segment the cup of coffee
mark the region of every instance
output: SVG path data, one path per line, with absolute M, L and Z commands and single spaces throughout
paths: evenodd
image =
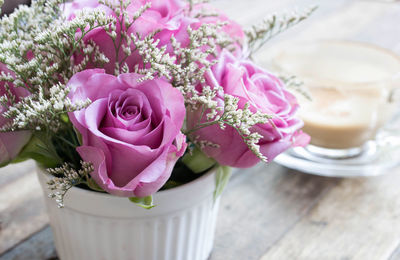
M 303 131 L 310 135 L 311 141 L 306 150 L 314 156 L 332 159 L 342 159 L 360 156 L 371 141 L 376 142 L 378 133 L 385 131 L 385 127 L 400 114 L 400 57 L 385 49 L 369 44 L 348 41 L 330 40 L 322 40 L 308 43 L 284 44 L 269 51 L 269 68 L 282 75 L 294 75 L 303 82 L 303 89 L 311 98 L 297 93 L 298 99 L 301 107 L 299 113 L 304 122 Z M 388 135 L 397 135 L 400 139 L 400 128 L 399 132 L 393 131 Z

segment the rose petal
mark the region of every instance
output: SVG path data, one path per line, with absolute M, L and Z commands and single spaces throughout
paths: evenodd
M 22 149 L 29 141 L 31 137 L 31 132 L 29 131 L 16 131 L 14 132 L 8 132 L 0 133 L 0 165 L 1 165 L 10 161 L 15 158 L 19 154 Z

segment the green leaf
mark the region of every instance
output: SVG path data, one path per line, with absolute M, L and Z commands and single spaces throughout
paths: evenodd
M 182 158 L 182 162 L 191 170 L 195 173 L 199 173 L 203 172 L 211 167 L 216 164 L 215 160 L 205 155 L 201 150 L 196 147 L 191 151 L 193 152 L 189 153 L 186 153 L 184 157 Z
M 36 132 L 32 137 L 30 141 L 25 146 L 18 156 L 18 157 L 13 160 L 12 163 L 16 163 L 21 162 L 28 159 L 33 159 L 39 163 L 39 164 L 45 168 L 52 168 L 57 166 L 60 162 L 58 155 L 52 153 L 47 149 L 48 145 L 43 141 L 41 136 Z M 47 136 L 43 138 L 48 138 Z
M 166 182 L 162 188 L 165 189 L 169 189 L 182 185 L 183 183 L 172 180 L 170 180 Z
M 156 206 L 153 203 L 153 198 L 150 194 L 150 196 L 142 197 L 143 198 L 135 197 L 130 197 L 129 200 L 134 203 L 141 207 L 146 209 L 150 209 Z
M 92 178 L 88 178 L 86 183 L 89 188 L 96 191 L 104 192 L 104 191 Z
M 227 166 L 225 166 L 219 165 L 216 170 L 216 188 L 214 192 L 214 201 L 220 196 L 228 182 L 231 176 L 231 168 Z
M 74 127 L 73 128 L 74 132 L 75 132 L 77 137 L 80 144 L 81 146 L 83 143 L 82 136 L 80 132 Z

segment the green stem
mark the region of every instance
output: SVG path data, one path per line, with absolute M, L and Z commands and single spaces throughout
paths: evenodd
M 188 135 L 203 128 L 216 124 L 220 121 L 218 120 L 214 121 L 213 121 L 205 123 L 199 124 L 194 128 L 190 130 L 184 132 L 185 135 Z
M 73 148 L 76 148 L 76 145 L 75 145 L 70 141 L 60 135 L 55 135 L 56 137 L 67 144 Z

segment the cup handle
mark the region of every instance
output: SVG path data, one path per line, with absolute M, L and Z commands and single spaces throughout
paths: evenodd
M 400 105 L 400 73 L 397 73 L 397 74 L 393 76 L 389 84 L 390 88 L 389 94 L 388 97 L 388 102 L 390 103 L 399 102 Z
M 391 94 L 391 98 L 389 101 L 392 103 L 398 103 L 397 108 L 393 116 L 390 120 L 390 121 L 386 123 L 378 133 L 376 137 L 377 144 L 381 146 L 388 147 L 400 147 L 400 88 L 396 88 Z
M 388 102 L 391 103 L 400 102 L 400 87 L 395 87 L 397 88 L 392 88 L 390 91 L 388 98 Z

